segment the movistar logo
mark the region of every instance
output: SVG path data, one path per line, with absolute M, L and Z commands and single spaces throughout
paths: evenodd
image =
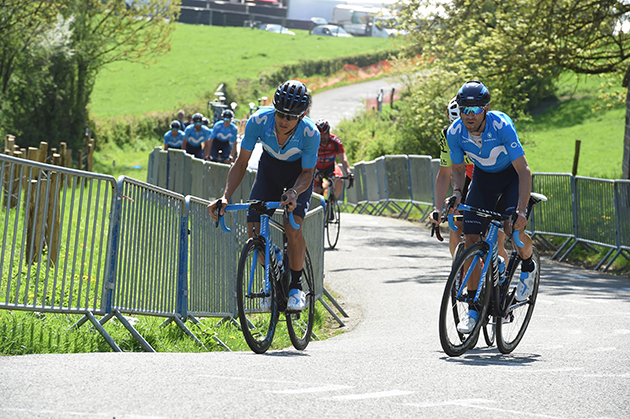
M 313 137 L 317 131 L 314 129 L 309 128 L 311 127 L 306 126 L 304 130 L 304 136 L 307 137 Z
M 259 114 L 254 114 L 253 116 L 256 123 L 259 125 L 265 124 L 267 120 L 267 115 L 262 116 Z
M 480 166 L 483 167 L 489 167 L 495 165 L 499 156 L 504 153 L 507 155 L 508 154 L 505 146 L 499 146 L 492 149 L 488 158 L 484 158 L 477 156 L 473 153 L 468 152 L 466 153 L 469 158 Z

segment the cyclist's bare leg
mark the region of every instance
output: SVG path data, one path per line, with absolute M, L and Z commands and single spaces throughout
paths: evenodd
M 461 233 L 464 224 L 460 221 L 454 221 L 455 226 L 457 227 L 457 232 L 449 229 L 450 233 L 449 240 L 449 245 L 451 256 L 454 257 L 457 247 L 462 240 Z
M 304 262 L 305 258 L 306 246 L 305 240 L 301 229 L 296 230 L 287 222 L 285 225 L 285 231 L 287 236 L 290 267 L 291 270 L 299 271 L 303 269 Z M 303 221 L 304 220 L 300 217 L 295 216 L 294 219 L 297 224 L 301 226 Z
M 252 238 L 253 237 L 257 236 L 259 231 L 260 231 L 260 222 L 248 222 L 248 237 Z M 260 263 L 264 266 L 265 262 L 265 255 L 263 254 L 259 254 L 258 257 Z
M 503 257 L 503 260 L 506 261 L 508 260 L 508 254 L 506 249 L 505 248 L 505 234 L 503 231 L 499 230 L 498 235 L 498 241 L 497 239 L 498 245 L 498 254 Z
M 343 187 L 344 183 L 343 179 L 335 178 L 334 177 L 333 186 L 335 198 L 341 196 L 342 190 L 343 192 Z
M 478 286 L 481 273 L 481 265 L 477 264 L 474 272 L 472 272 L 467 284 L 467 289 L 471 292 L 476 292 Z M 481 241 L 479 235 L 469 234 L 465 236 L 465 246 L 468 247 L 475 243 Z M 471 261 L 472 260 L 468 259 L 465 265 L 466 271 L 469 267 Z
M 524 246 L 520 248 L 515 245 L 513 238 L 512 239 L 512 244 L 517 250 L 520 256 L 523 260 L 529 259 L 532 255 L 532 240 L 529 235 L 528 235 L 523 231 L 519 231 L 519 239 L 523 242 Z M 504 230 L 510 234 L 511 234 L 511 226 L 508 220 L 504 225 Z M 499 251 L 501 250 L 502 246 L 500 246 Z M 503 243 L 503 240 L 500 242 Z

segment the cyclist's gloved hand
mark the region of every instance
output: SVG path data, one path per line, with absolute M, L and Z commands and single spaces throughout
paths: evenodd
M 351 173 L 349 173 L 348 176 L 349 183 L 348 188 L 352 188 L 354 183 L 354 175 Z

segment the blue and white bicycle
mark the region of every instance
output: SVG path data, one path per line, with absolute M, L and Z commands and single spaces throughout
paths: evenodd
M 225 207 L 225 211 L 241 211 L 250 209 L 260 214 L 260 235 L 249 238 L 243 247 L 238 264 L 237 289 L 237 300 L 239 320 L 244 337 L 249 347 L 255 352 L 260 354 L 266 352 L 272 344 L 281 312 L 285 315 L 289 337 L 294 347 L 299 350 L 305 349 L 311 338 L 314 320 L 315 302 L 314 282 L 312 265 L 308 249 L 306 252 L 302 278 L 302 288 L 306 296 L 306 308 L 300 313 L 286 310 L 287 305 L 290 277 L 287 243 L 284 226 L 270 217 L 266 211 L 280 208 L 280 202 L 251 201 L 243 204 L 230 204 Z M 283 240 L 282 249 L 273 244 L 271 234 L 271 225 L 282 232 Z M 293 213 L 289 212 L 285 217 L 296 230 L 300 228 L 293 218 Z M 224 216 L 220 216 L 218 221 L 224 231 L 231 232 L 224 222 Z

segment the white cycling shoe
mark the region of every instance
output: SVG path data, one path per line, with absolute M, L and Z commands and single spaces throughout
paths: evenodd
M 521 272 L 514 299 L 518 302 L 524 301 L 532 295 L 533 289 L 534 280 L 537 274 L 538 266 L 534 261 L 534 270 L 531 272 Z
M 291 289 L 289 292 L 289 296 L 286 311 L 301 311 L 305 309 L 306 305 L 306 294 L 302 290 L 296 289 Z
M 474 328 L 476 324 L 476 322 L 475 318 L 467 314 L 462 319 L 458 324 L 457 326 L 457 330 L 459 333 L 466 334 L 470 334 Z

